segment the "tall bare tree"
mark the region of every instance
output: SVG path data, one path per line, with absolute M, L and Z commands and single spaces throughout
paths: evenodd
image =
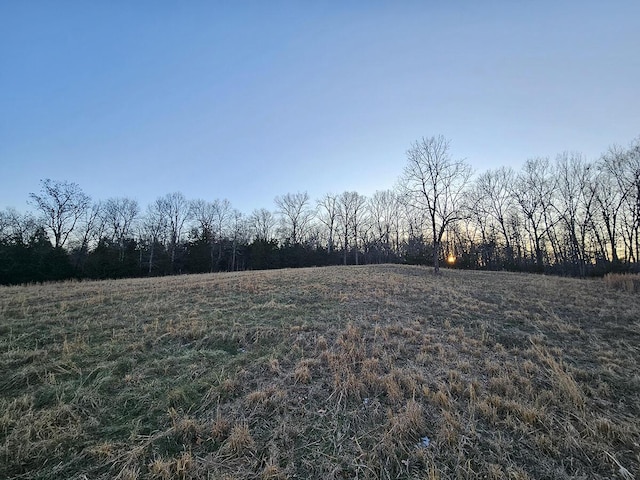
M 0 243 L 27 245 L 35 235 L 37 231 L 41 226 L 36 218 L 29 212 L 22 214 L 12 208 L 8 208 L 0 212 Z
M 441 135 L 422 139 L 414 143 L 407 153 L 408 160 L 399 183 L 400 188 L 408 203 L 422 211 L 427 215 L 431 231 L 433 250 L 433 262 L 435 274 L 439 272 L 439 262 L 443 237 L 446 229 L 463 218 L 463 208 L 464 193 L 472 174 L 471 168 L 464 160 L 454 160 L 450 153 L 450 142 Z
M 239 249 L 239 244 L 247 240 L 247 223 L 242 213 L 238 209 L 233 209 L 231 213 L 230 222 L 230 237 L 232 250 L 229 268 L 230 271 L 235 271 L 242 268 L 238 259 Z
M 325 194 L 317 203 L 318 219 L 322 225 L 326 228 L 327 240 L 327 250 L 328 254 L 332 253 L 334 249 L 334 238 L 337 225 L 337 220 L 339 211 L 337 195 L 331 194 Z
M 275 203 L 278 208 L 278 212 L 281 216 L 283 232 L 283 236 L 295 245 L 301 243 L 308 227 L 315 213 L 310 206 L 310 199 L 307 192 L 299 193 L 288 193 L 283 196 L 279 196 L 275 198 Z
M 163 207 L 162 202 L 157 201 L 147 207 L 147 211 L 139 226 L 140 233 L 139 234 L 142 241 L 147 244 L 148 254 L 147 266 L 149 275 L 151 275 L 154 265 L 156 253 L 156 245 L 165 243 L 165 238 L 167 234 L 167 219 L 162 209 Z
M 395 191 L 391 190 L 383 190 L 377 191 L 368 199 L 368 210 L 375 236 L 374 240 L 380 247 L 380 253 L 384 255 L 387 262 L 393 249 L 397 251 L 399 240 L 400 204 Z
M 202 238 L 208 242 L 209 250 L 209 271 L 213 272 L 216 264 L 215 257 L 215 243 L 218 212 L 217 204 L 200 199 L 198 199 L 191 202 L 191 209 L 194 219 L 197 223 L 201 231 Z
M 587 247 L 587 236 L 592 226 L 594 200 L 596 191 L 593 187 L 593 167 L 578 153 L 571 153 L 565 152 L 556 157 L 555 176 L 557 181 L 558 195 L 553 207 L 556 211 L 564 229 L 566 238 L 563 243 L 567 251 L 567 260 L 577 268 L 580 276 L 586 276 L 586 264 L 591 261 L 591 255 Z
M 78 184 L 64 181 L 54 181 L 50 179 L 41 180 L 41 189 L 39 194 L 31 193 L 30 197 L 33 204 L 41 213 L 44 225 L 52 234 L 55 248 L 64 247 L 70 235 L 74 230 L 75 226 L 90 204 L 90 197 L 83 192 Z
M 168 248 L 172 272 L 174 271 L 176 254 L 177 247 L 181 239 L 185 224 L 190 217 L 191 213 L 190 204 L 181 192 L 175 192 L 166 195 L 156 200 L 156 209 L 164 217 L 164 221 L 168 229 Z
M 215 240 L 217 241 L 218 251 L 217 265 L 219 269 L 222 260 L 223 250 L 223 240 L 228 230 L 231 230 L 231 226 L 234 214 L 234 210 L 229 200 L 225 199 L 221 200 L 217 199 L 213 201 L 214 223 L 214 230 Z
M 552 225 L 548 220 L 550 215 L 549 208 L 555 187 L 553 183 L 551 165 L 548 158 L 539 157 L 527 160 L 522 171 L 517 176 L 512 192 L 519 208 L 524 216 L 524 225 L 530 240 L 530 250 L 533 255 L 538 269 L 543 270 L 545 263 L 545 239 L 549 239 L 549 230 Z
M 353 247 L 355 264 L 359 264 L 359 240 L 361 240 L 363 226 L 365 222 L 366 207 L 367 198 L 354 191 L 345 191 L 337 197 L 337 209 L 338 213 L 337 218 L 341 234 L 341 238 L 343 249 L 343 262 L 346 266 L 350 243 Z
M 140 209 L 137 201 L 129 198 L 110 198 L 104 202 L 101 210 L 106 232 L 110 240 L 118 245 L 119 253 L 119 260 L 122 262 L 124 258 L 126 240 L 134 236 L 135 226 L 135 222 L 139 214 Z
M 276 220 L 272 212 L 264 208 L 253 210 L 249 217 L 248 222 L 248 228 L 255 239 L 266 242 L 272 239 L 276 224 Z
M 509 231 L 509 216 L 513 213 L 514 203 L 514 199 L 510 192 L 515 180 L 515 172 L 510 168 L 506 167 L 502 167 L 495 170 L 489 170 L 479 175 L 474 183 L 475 188 L 479 191 L 480 198 L 477 206 L 480 210 L 480 214 L 490 218 L 496 222 L 508 252 L 511 248 L 511 234 Z
M 86 258 L 92 245 L 97 244 L 102 237 L 105 229 L 105 222 L 103 214 L 103 202 L 92 202 L 80 219 L 76 227 L 77 232 L 75 233 L 76 240 L 74 248 L 74 263 L 76 268 L 79 268 L 84 259 Z

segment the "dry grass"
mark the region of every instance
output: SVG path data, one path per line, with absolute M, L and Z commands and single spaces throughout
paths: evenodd
M 611 279 L 588 281 L 518 274 L 450 271 L 436 278 L 426 268 L 396 266 L 365 266 L 209 275 L 0 288 L 0 478 L 245 479 L 323 478 L 393 479 L 532 478 L 637 478 L 640 474 L 640 298 L 628 288 L 601 288 L 618 285 Z
M 616 274 L 610 273 L 604 276 L 604 280 L 605 284 L 609 287 L 629 292 L 640 292 L 640 274 Z

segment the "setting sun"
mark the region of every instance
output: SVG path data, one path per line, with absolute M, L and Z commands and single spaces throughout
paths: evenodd
M 447 263 L 452 264 L 454 264 L 456 260 L 456 257 L 452 254 L 450 254 L 447 258 Z

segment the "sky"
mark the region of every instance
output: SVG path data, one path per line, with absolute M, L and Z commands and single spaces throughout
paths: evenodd
M 594 161 L 612 145 L 626 145 L 640 136 L 640 1 L 614 1 L 337 1 L 76 1 L 0 0 L 0 206 L 28 210 L 29 193 L 39 191 L 41 178 L 75 182 L 95 200 L 128 196 L 144 207 L 162 195 L 179 191 L 190 199 L 227 199 L 244 214 L 259 208 L 275 209 L 275 196 L 307 191 L 313 199 L 351 189 L 365 195 L 394 186 L 406 163 L 406 152 L 419 138 L 442 135 L 450 140 L 452 157 L 465 159 L 478 172 L 507 165 L 517 169 L 529 158 L 575 151 Z

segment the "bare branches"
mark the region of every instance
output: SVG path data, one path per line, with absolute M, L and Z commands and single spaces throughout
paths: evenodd
M 407 152 L 408 161 L 400 181 L 400 190 L 406 202 L 419 210 L 424 211 L 429 218 L 433 242 L 433 261 L 436 274 L 439 270 L 440 245 L 446 229 L 462 218 L 464 193 L 472 174 L 470 166 L 462 160 L 453 160 L 449 153 L 450 142 L 442 136 L 434 137 L 424 138 L 414 144 Z
M 278 208 L 278 212 L 281 216 L 282 222 L 283 234 L 284 238 L 288 239 L 294 245 L 302 242 L 311 221 L 315 214 L 310 205 L 310 198 L 307 192 L 299 193 L 288 193 L 283 196 L 278 196 L 274 200 Z
M 90 204 L 90 199 L 76 183 L 54 181 L 50 179 L 41 180 L 40 194 L 31 193 L 30 197 L 34 206 L 41 212 L 44 225 L 52 233 L 55 248 L 64 246 L 78 221 Z

